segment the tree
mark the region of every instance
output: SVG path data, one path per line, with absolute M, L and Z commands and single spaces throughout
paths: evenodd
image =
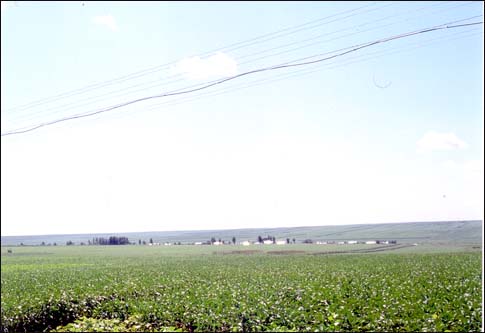
M 146 245 L 146 241 L 144 239 L 143 241 L 143 245 Z
M 259 243 L 263 243 L 263 239 L 259 234 L 258 236 L 258 241 Z
M 232 238 L 232 242 L 235 246 L 236 242 L 236 237 L 233 236 Z
M 217 241 L 216 240 L 215 237 L 211 237 L 210 243 L 213 244 Z
M 150 238 L 150 243 L 153 244 L 153 240 L 154 239 Z
M 276 244 L 276 238 L 273 236 L 272 238 L 273 244 Z
M 45 242 L 43 241 L 42 240 L 41 246 L 45 246 Z
M 70 240 L 66 242 L 66 246 L 70 246 L 75 244 Z
M 287 238 L 286 240 L 287 244 L 290 244 L 290 238 Z
M 294 238 L 292 240 L 294 245 L 296 243 L 296 239 Z
M 140 246 L 142 242 L 141 243 L 141 239 L 140 240 L 139 238 L 138 243 Z

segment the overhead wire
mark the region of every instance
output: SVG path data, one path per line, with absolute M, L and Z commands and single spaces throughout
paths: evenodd
M 104 97 L 110 95 L 124 91 L 133 88 L 138 88 L 138 89 L 121 94 L 113 96 L 114 97 L 122 96 L 125 97 L 127 93 L 131 94 L 148 89 L 158 87 L 162 87 L 174 83 L 185 81 L 185 78 L 173 80 L 172 81 L 164 82 L 158 79 L 145 83 L 137 84 L 119 89 L 100 95 L 77 101 L 55 106 L 48 109 L 48 111 L 59 110 L 62 112 L 93 104 L 104 99 Z M 276 55 L 272 55 L 247 61 L 239 64 L 240 66 L 266 58 L 271 57 Z M 40 113 L 37 111 L 34 112 L 20 115 L 17 119 L 27 119 L 30 115 Z M 167 79 L 171 78 L 180 77 L 184 73 L 168 76 Z M 344 17 L 344 19 L 355 15 L 355 13 Z M 360 25 L 359 25 L 347 29 L 358 28 Z M 89 100 L 93 101 L 89 103 L 84 102 Z M 236 56 L 235 60 L 239 60 L 240 58 Z M 331 32 L 326 35 L 332 34 L 337 32 Z M 272 39 L 281 36 L 273 36 Z M 333 20 L 327 23 L 337 21 Z M 307 24 L 299 25 L 300 27 Z M 379 7 L 375 9 L 383 9 Z M 289 29 L 282 29 L 285 31 Z M 361 31 L 356 33 L 362 33 Z M 333 15 L 328 17 L 335 16 Z M 197 84 L 196 86 L 201 84 Z
M 152 105 L 143 109 L 143 111 L 149 111 L 157 109 L 161 106 L 172 106 L 206 97 L 211 97 L 238 90 L 278 81 L 289 78 L 296 77 L 313 73 L 328 69 L 333 69 L 352 64 L 376 59 L 385 56 L 404 52 L 434 44 L 438 42 L 455 40 L 459 38 L 465 38 L 483 34 L 483 31 L 466 35 L 466 33 L 478 31 L 480 29 L 468 29 L 470 30 L 460 32 L 453 34 L 454 38 L 449 38 L 449 36 L 444 36 L 424 41 L 415 42 L 409 48 L 409 45 L 388 50 L 383 50 L 356 56 L 355 57 L 344 61 L 338 60 L 332 63 L 316 66 L 316 68 L 310 70 L 306 68 L 297 70 L 290 73 L 285 73 L 274 76 L 275 77 L 261 79 L 248 83 L 246 82 L 229 88 L 225 88 L 214 92 L 207 92 L 194 97 L 193 96 L 180 98 L 176 100 L 166 101 Z M 329 66 L 335 64 L 337 66 Z
M 45 98 L 40 99 L 21 105 L 6 109 L 5 111 L 17 110 L 29 106 L 46 103 L 54 99 L 69 97 L 75 94 L 83 93 L 109 85 L 151 74 L 178 62 L 178 60 L 159 65 L 118 77 L 110 80 L 92 84 L 82 88 L 76 89 Z M 372 3 L 352 9 L 340 12 L 301 24 L 291 27 L 286 28 L 242 41 L 234 43 L 202 53 L 202 54 L 190 56 L 193 57 L 197 56 L 202 57 L 220 51 L 229 51 L 252 45 L 257 41 L 265 38 L 271 36 L 275 38 L 284 32 L 285 33 L 294 29 L 298 29 L 298 31 L 315 28 L 315 26 L 305 27 L 317 22 L 320 22 L 318 26 L 326 24 L 324 21 L 341 15 L 353 12 L 375 5 L 377 2 Z
M 144 86 L 144 88 L 140 88 L 134 91 L 127 92 L 130 94 L 152 88 L 165 86 L 173 83 L 185 81 L 185 77 L 180 79 L 164 82 L 160 79 L 149 81 L 151 82 L 137 84 L 96 96 L 90 97 L 86 99 L 76 101 L 61 105 L 58 105 L 54 107 L 50 107 L 47 111 L 57 110 L 74 105 L 76 107 L 70 107 L 69 110 L 74 109 L 81 106 L 85 106 L 96 102 L 102 100 L 102 97 L 108 95 L 134 88 Z M 353 12 L 369 6 L 371 5 L 366 5 L 347 11 L 342 12 L 303 24 L 298 25 L 297 27 L 305 26 L 316 21 L 320 21 L 350 12 Z M 248 40 L 249 41 L 276 34 L 278 36 L 273 36 L 272 39 L 281 37 L 285 35 L 281 33 L 295 28 L 295 26 L 291 28 L 283 29 L 279 31 Z M 34 111 L 34 112 L 21 114 L 16 120 L 21 119 L 29 119 L 31 115 L 36 115 L 43 111 Z M 25 110 L 40 105 L 48 103 L 53 101 L 47 100 L 37 105 L 27 105 L 22 109 Z M 183 72 L 179 74 L 173 75 L 166 78 L 167 79 L 183 76 Z M 86 100 L 96 100 L 92 103 L 87 103 L 81 104 Z M 343 18 L 346 18 L 359 14 L 358 12 Z M 324 22 L 317 25 L 321 26 L 330 22 Z M 241 42 L 232 44 L 230 45 L 237 45 L 245 42 Z M 147 87 L 146 84 L 155 83 Z M 380 10 L 383 6 L 375 8 Z M 314 28 L 316 26 L 311 26 L 307 28 Z M 301 28 L 300 31 L 307 29 L 305 28 Z M 337 21 L 338 20 L 332 20 L 331 22 Z M 125 96 L 126 92 L 122 95 Z
M 164 86 L 168 84 L 184 81 L 184 79 L 174 80 L 167 82 L 162 82 L 158 79 L 143 83 L 137 84 L 127 87 L 106 93 L 99 96 L 94 96 L 87 99 L 88 100 L 93 100 L 97 101 L 101 100 L 101 96 L 111 95 L 117 92 L 125 91 L 129 89 L 141 86 L 145 86 L 144 88 L 133 91 L 127 92 L 130 94 L 147 89 Z M 248 40 L 249 41 L 260 39 L 264 37 L 277 34 L 269 39 L 271 39 L 282 37 L 281 33 L 285 31 L 292 30 L 290 34 L 303 30 L 314 28 L 323 24 L 321 23 L 316 26 L 312 26 L 296 30 L 293 29 L 304 26 L 311 24 L 311 23 L 320 21 L 337 16 L 341 14 L 345 14 L 349 12 L 353 12 L 371 5 L 367 5 L 358 8 L 347 11 L 342 12 L 319 19 L 302 24 L 295 27 L 288 28 L 272 33 L 264 35 Z M 49 108 L 49 112 L 53 109 L 61 109 L 65 107 L 70 105 L 75 104 L 79 107 L 89 105 L 94 103 L 90 103 L 78 104 L 81 102 L 85 102 L 82 100 L 54 107 L 55 108 Z M 279 53 L 273 54 L 269 56 L 251 60 L 240 64 L 240 65 L 252 62 L 263 59 L 269 57 L 279 55 L 285 53 L 295 51 L 301 48 L 296 48 Z M 359 12 L 327 22 L 323 22 L 326 24 L 354 16 L 358 14 L 361 16 L 362 12 Z M 20 115 L 20 119 L 24 119 L 29 116 L 33 114 L 40 113 L 38 112 L 35 112 L 24 115 Z M 376 8 L 365 11 L 365 12 L 369 12 L 384 8 L 390 5 L 386 5 L 381 7 Z M 265 50 L 261 52 L 266 52 L 275 49 L 280 48 L 285 46 L 280 46 Z M 397 15 L 392 15 L 374 21 L 376 22 Z M 472 1 L 468 3 L 463 3 L 454 7 L 457 7 L 473 3 Z M 183 74 L 177 74 L 168 77 L 167 79 L 180 76 Z M 379 28 L 380 27 L 375 28 L 361 31 L 357 33 L 361 33 Z M 412 10 L 407 12 L 418 11 L 427 7 L 420 7 L 422 8 Z M 236 43 L 229 45 L 226 49 L 232 45 L 237 45 L 245 42 L 245 41 Z M 325 34 L 315 37 L 317 38 L 326 35 L 338 32 L 339 31 L 334 32 Z M 366 23 L 355 26 L 357 27 L 362 26 L 373 22 L 371 21 Z M 235 59 L 244 58 L 252 55 L 245 55 L 247 56 L 238 57 Z M 309 47 L 318 43 L 315 43 L 304 46 L 305 47 Z M 350 28 L 339 30 L 340 31 L 347 30 L 352 28 Z M 293 44 L 299 43 L 304 41 L 298 41 Z M 149 86 L 145 85 L 156 83 Z M 388 25 L 396 24 L 397 23 L 392 23 Z M 267 41 L 268 39 L 264 39 L 262 40 Z M 348 36 L 341 36 L 340 38 Z M 29 108 L 28 106 L 23 109 Z M 447 11 L 447 8 L 443 9 Z M 130 79 L 128 76 L 126 79 Z M 68 108 L 73 109 L 74 107 Z M 448 3 L 444 1 L 443 3 Z M 255 43 L 251 43 L 250 45 Z M 434 7 L 435 5 L 431 6 Z
M 178 80 L 174 80 L 167 82 L 159 82 L 159 80 L 154 80 L 147 83 L 147 84 L 156 83 L 149 86 L 145 84 L 137 84 L 97 96 L 95 96 L 82 100 L 52 107 L 47 110 L 54 114 L 74 109 L 93 104 L 104 99 L 107 96 L 141 86 L 145 87 L 126 92 L 122 94 L 115 95 L 110 98 L 119 97 L 126 97 L 131 94 L 148 89 L 158 87 L 162 87 L 172 83 L 184 81 L 184 79 L 180 79 Z M 322 43 L 354 35 L 363 33 L 399 23 L 402 21 L 398 21 L 364 30 L 325 40 L 303 46 L 303 48 Z M 301 49 L 302 48 L 294 48 L 292 49 L 274 54 L 268 56 L 250 60 L 245 62 L 239 63 L 239 65 L 243 65 L 267 58 Z M 320 35 L 320 37 L 323 36 L 346 30 L 353 29 L 372 23 L 372 21 L 368 21 L 368 22 L 344 29 Z M 15 120 L 24 119 L 32 119 L 31 115 L 37 114 L 38 112 L 29 113 L 21 115 Z M 391 15 L 373 21 L 376 22 L 381 21 L 388 18 L 398 16 L 402 16 L 402 14 L 398 15 Z M 282 46 L 277 47 L 265 50 L 265 51 L 273 49 L 281 48 Z M 301 42 L 300 41 L 284 45 L 285 46 Z M 414 9 L 403 14 L 418 10 Z M 248 56 L 243 56 L 235 59 L 240 59 Z M 51 112 L 55 110 L 61 110 L 58 112 Z M 422 7 L 418 9 L 419 11 L 425 7 Z M 201 84 L 196 84 L 194 86 L 203 85 Z M 89 100 L 93 101 L 87 103 L 85 103 Z M 404 20 L 410 20 L 408 17 Z M 412 18 L 419 18 L 420 16 Z M 255 54 L 250 54 L 250 56 Z
M 446 29 L 451 29 L 482 24 L 484 22 L 474 22 L 470 23 L 456 24 L 470 19 L 469 17 L 464 19 L 457 20 L 439 25 L 426 28 L 396 35 L 352 46 L 350 49 L 330 56 L 313 60 L 308 60 L 320 56 L 320 58 L 323 54 L 297 59 L 286 63 L 257 69 L 238 74 L 230 77 L 221 79 L 215 82 L 207 84 L 201 87 L 175 92 L 166 93 L 148 96 L 115 105 L 88 113 L 80 114 L 62 118 L 47 122 L 42 123 L 26 129 L 7 132 L 0 134 L 3 136 L 26 133 L 42 127 L 52 125 L 61 122 L 77 119 L 111 111 L 126 106 L 148 100 L 165 97 L 192 93 L 202 90 L 245 76 L 257 73 L 295 67 L 305 66 L 325 61 L 346 55 L 353 52 L 379 44 L 386 43 L 394 40 L 434 31 Z M 300 62 L 304 60 L 309 61 Z
M 275 56 L 302 49 L 308 47 L 324 43 L 359 34 L 391 26 L 411 19 L 415 19 L 432 14 L 436 13 L 441 11 L 434 11 L 436 12 L 429 13 L 414 17 L 410 18 L 406 18 L 402 20 L 394 22 L 389 23 L 364 30 L 360 30 L 356 32 L 351 33 L 322 41 L 314 42 L 306 45 L 276 53 L 269 56 L 270 57 Z M 353 27 L 338 30 L 333 32 L 322 34 L 318 36 L 307 39 L 303 41 L 299 41 L 287 44 L 281 47 L 288 46 L 294 45 L 303 42 L 313 40 L 325 36 L 332 35 L 337 32 L 347 31 L 348 30 L 357 29 L 363 26 L 373 23 L 379 22 L 389 18 L 398 16 L 402 16 L 404 14 L 397 14 L 395 15 L 390 15 L 383 18 L 380 18 L 369 21 L 366 22 Z M 446 10 L 453 9 L 465 5 L 463 4 L 449 8 L 444 9 Z M 420 9 L 411 10 L 405 13 L 413 12 L 423 10 L 423 7 L 419 8 Z M 280 48 L 280 47 L 277 47 L 260 52 L 269 51 Z M 258 60 L 262 59 L 267 57 L 256 58 L 250 61 Z M 246 56 L 241 57 L 237 59 L 245 58 Z M 240 63 L 244 64 L 245 62 Z

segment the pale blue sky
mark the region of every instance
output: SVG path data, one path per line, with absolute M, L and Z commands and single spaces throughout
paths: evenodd
M 483 219 L 483 24 L 461 28 L 440 30 L 379 44 L 332 60 L 305 67 L 266 72 L 242 77 L 197 93 L 142 102 L 99 115 L 55 124 L 31 132 L 1 137 L 1 234 L 9 235 L 294 226 L 391 222 Z M 151 95 L 176 90 L 251 70 L 335 51 L 347 47 L 449 22 L 469 23 L 483 21 L 483 2 L 149 2 L 2 2 L 1 33 L 1 134 Z M 150 68 L 154 70 L 119 80 L 114 79 Z M 95 89 L 80 89 L 106 82 Z

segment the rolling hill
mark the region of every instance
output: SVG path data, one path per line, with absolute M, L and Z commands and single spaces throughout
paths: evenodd
M 148 242 L 150 238 L 155 242 L 180 242 L 184 244 L 207 241 L 212 237 L 228 241 L 235 237 L 237 241 L 256 240 L 259 235 L 263 237 L 270 235 L 278 239 L 295 238 L 298 243 L 306 239 L 326 241 L 357 240 L 396 240 L 400 243 L 410 243 L 414 242 L 427 243 L 474 244 L 482 244 L 482 234 L 483 222 L 478 220 L 470 221 L 417 222 L 372 224 L 336 225 L 282 228 L 264 228 L 213 230 L 171 231 L 88 234 L 51 235 L 19 236 L 1 236 L 1 246 L 13 246 L 21 244 L 28 245 L 39 245 L 43 242 L 52 244 L 65 245 L 69 240 L 77 244 L 86 243 L 94 237 L 125 236 L 132 242 L 144 241 Z

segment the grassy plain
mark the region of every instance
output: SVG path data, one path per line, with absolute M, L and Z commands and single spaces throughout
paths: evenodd
M 394 331 L 479 331 L 482 326 L 482 261 L 481 248 L 475 245 L 403 246 L 383 248 L 378 245 L 297 245 L 276 246 L 100 246 L 14 247 L 11 253 L 3 246 L 1 256 L 1 303 L 2 331 L 97 331 Z

